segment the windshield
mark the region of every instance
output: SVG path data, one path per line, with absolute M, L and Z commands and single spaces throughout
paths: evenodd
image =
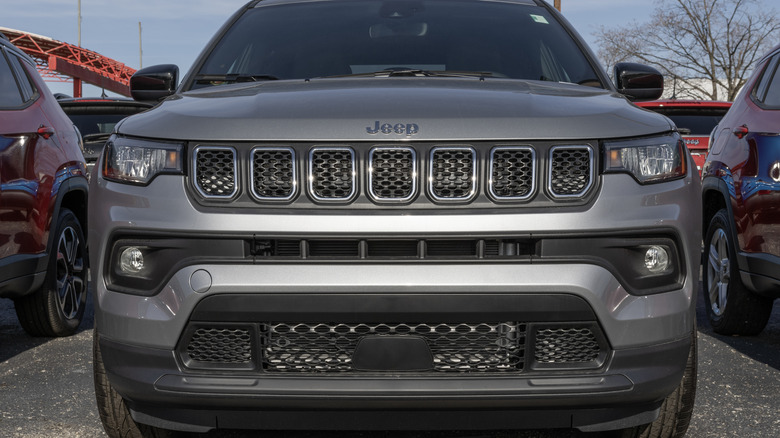
M 218 43 L 197 71 L 191 89 L 233 82 L 284 79 L 301 79 L 378 73 L 389 76 L 452 76 L 458 73 L 481 76 L 577 83 L 602 87 L 599 77 L 571 36 L 546 9 L 532 5 L 485 1 L 455 0 L 433 0 L 335 1 L 260 5 L 242 15 Z

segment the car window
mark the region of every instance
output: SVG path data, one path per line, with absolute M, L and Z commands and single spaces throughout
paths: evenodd
M 0 108 L 5 109 L 10 109 L 17 108 L 23 105 L 22 95 L 18 86 L 6 57 L 5 51 L 0 50 Z
M 780 108 L 780 75 L 777 71 L 777 64 L 775 63 L 774 69 L 771 76 L 772 76 L 771 82 L 769 82 L 765 98 L 763 99 L 763 103 L 767 106 L 773 108 Z
M 770 90 L 770 84 L 773 84 L 777 75 L 775 73 L 780 55 L 775 55 L 767 64 L 767 66 L 753 92 L 753 99 L 763 103 L 767 105 L 768 93 Z M 774 85 L 775 93 L 780 93 L 780 86 Z
M 536 6 L 497 2 L 488 4 L 459 0 L 433 1 L 386 0 L 346 1 L 324 4 L 306 4 L 260 5 L 244 14 L 215 46 L 198 70 L 193 88 L 222 84 L 237 80 L 224 75 L 252 77 L 257 80 L 270 79 L 298 79 L 363 74 L 386 70 L 441 72 L 484 72 L 488 76 L 533 80 L 580 83 L 603 87 L 593 67 L 569 33 L 546 9 Z
M 11 66 L 16 73 L 16 75 L 22 94 L 23 101 L 27 102 L 33 98 L 36 92 L 36 88 L 31 82 L 27 73 L 18 57 L 9 52 L 8 57 Z

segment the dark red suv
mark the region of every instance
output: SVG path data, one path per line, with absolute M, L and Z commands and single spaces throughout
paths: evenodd
M 760 61 L 754 73 L 712 135 L 710 151 L 702 170 L 705 249 L 703 256 L 705 297 L 709 318 L 715 331 L 722 334 L 752 335 L 762 331 L 769 319 L 774 299 L 780 297 L 780 68 L 780 44 Z
M 88 186 L 80 135 L 63 111 L 37 72 L 34 61 L 0 35 L 0 297 L 13 299 L 20 323 L 29 334 L 36 336 L 64 336 L 75 332 L 83 316 L 87 292 L 87 263 L 86 242 L 83 231 L 85 225 Z
M 705 161 L 709 145 L 710 134 L 732 105 L 731 102 L 698 100 L 669 99 L 649 101 L 636 102 L 637 105 L 667 116 L 675 123 L 685 142 L 699 171 Z

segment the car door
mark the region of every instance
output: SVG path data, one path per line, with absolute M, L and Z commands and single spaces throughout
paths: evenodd
M 15 55 L 0 47 L 0 258 L 20 254 L 36 254 L 46 250 L 46 240 L 49 223 L 49 205 L 56 166 L 60 153 L 53 127 L 41 109 L 40 95 Z

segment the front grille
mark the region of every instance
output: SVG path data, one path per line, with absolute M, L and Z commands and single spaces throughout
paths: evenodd
M 295 169 L 295 155 L 293 150 L 288 148 L 257 148 L 252 151 L 252 185 L 253 195 L 260 200 L 290 200 L 295 194 L 297 176 Z
M 525 325 L 520 323 L 444 324 L 335 324 L 277 323 L 264 325 L 261 331 L 261 347 L 263 351 L 262 367 L 267 372 L 282 373 L 297 372 L 341 372 L 352 371 L 352 357 L 358 342 L 362 337 L 370 335 L 392 336 L 396 335 L 421 337 L 426 340 L 434 359 L 434 372 L 517 372 L 523 369 L 525 337 Z
M 310 194 L 318 201 L 343 201 L 351 199 L 355 192 L 356 184 L 355 155 L 352 149 L 344 147 L 336 148 L 315 148 L 310 152 L 309 171 Z
M 195 178 L 198 191 L 205 197 L 218 198 L 230 198 L 235 194 L 237 189 L 236 182 L 236 152 L 233 148 L 213 147 L 200 147 L 195 150 L 194 157 Z
M 467 147 L 443 147 L 432 149 L 430 161 L 430 191 L 434 199 L 439 201 L 450 200 L 467 200 L 472 198 L 475 193 L 475 172 L 476 158 L 474 149 Z
M 589 188 L 592 183 L 593 176 L 592 157 L 591 147 L 586 146 L 561 146 L 555 147 L 551 150 L 550 168 L 550 180 L 549 191 L 556 197 L 577 197 L 583 195 Z
M 228 201 L 235 207 L 251 207 L 263 204 L 270 208 L 311 208 L 313 204 L 360 209 L 400 207 L 414 209 L 430 209 L 434 204 L 445 205 L 449 208 L 500 208 L 518 206 L 551 207 L 557 205 L 582 205 L 593 197 L 598 165 L 593 145 L 513 144 L 477 143 L 462 145 L 443 145 L 428 143 L 399 143 L 387 145 L 371 145 L 351 144 L 330 146 L 318 144 L 253 145 L 245 149 L 239 146 L 199 145 L 194 148 L 190 171 L 191 180 L 199 202 L 206 204 L 223 205 Z

